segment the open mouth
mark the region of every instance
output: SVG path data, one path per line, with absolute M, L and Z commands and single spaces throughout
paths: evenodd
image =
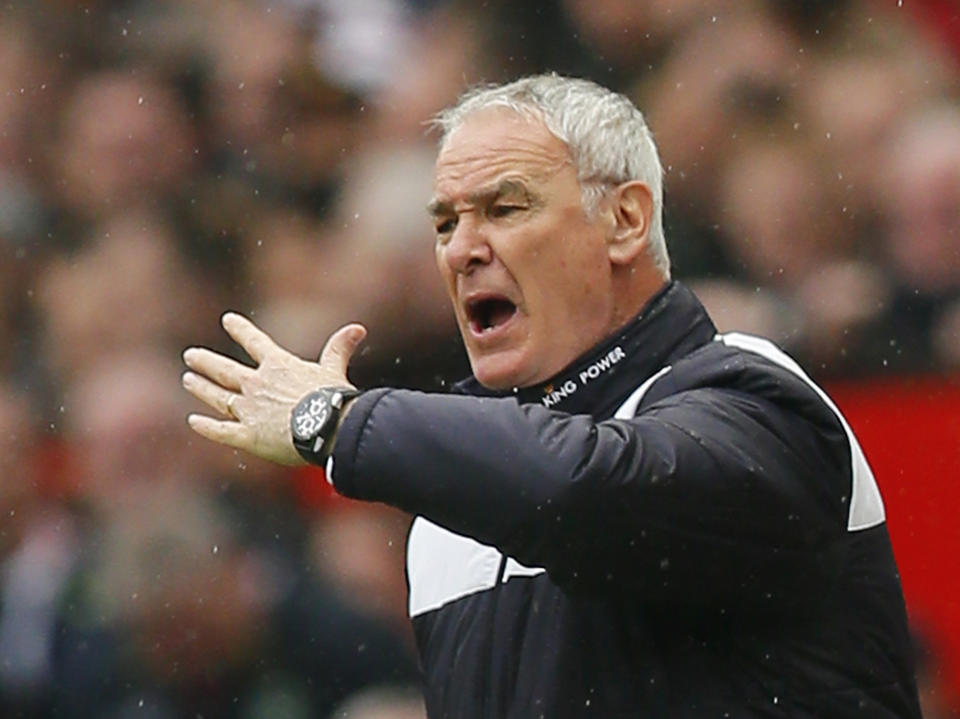
M 517 305 L 503 297 L 487 297 L 468 301 L 466 305 L 466 312 L 471 329 L 476 333 L 481 334 L 496 329 L 505 324 L 516 314 Z

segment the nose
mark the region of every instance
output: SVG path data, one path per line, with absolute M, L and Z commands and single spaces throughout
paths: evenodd
M 472 212 L 462 213 L 454 230 L 447 242 L 441 246 L 442 257 L 452 271 L 461 274 L 469 274 L 477 267 L 488 264 L 492 261 L 493 253 L 485 233 Z

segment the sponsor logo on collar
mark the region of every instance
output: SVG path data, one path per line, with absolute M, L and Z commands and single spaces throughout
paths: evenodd
M 549 384 L 544 387 L 544 395 L 541 400 L 542 404 L 548 408 L 552 407 L 576 393 L 580 388 L 599 378 L 627 356 L 622 347 L 618 345 L 601 358 L 585 367 L 578 373 L 566 379 L 559 385 Z

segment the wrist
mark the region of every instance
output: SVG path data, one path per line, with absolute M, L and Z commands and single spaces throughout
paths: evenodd
M 290 424 L 293 447 L 307 463 L 324 466 L 333 449 L 337 433 L 352 403 L 359 393 L 357 389 L 349 386 L 320 388 L 305 395 L 297 404 L 291 412 Z

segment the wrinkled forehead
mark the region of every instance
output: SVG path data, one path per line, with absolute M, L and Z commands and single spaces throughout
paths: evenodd
M 572 166 L 572 160 L 567 145 L 548 130 L 542 120 L 520 114 L 508 108 L 493 107 L 478 111 L 469 116 L 446 137 L 437 158 L 434 177 L 434 192 L 437 199 L 455 200 L 459 194 L 473 191 L 480 185 L 494 183 L 508 175 L 515 175 L 532 180 L 553 174 L 566 166 Z

